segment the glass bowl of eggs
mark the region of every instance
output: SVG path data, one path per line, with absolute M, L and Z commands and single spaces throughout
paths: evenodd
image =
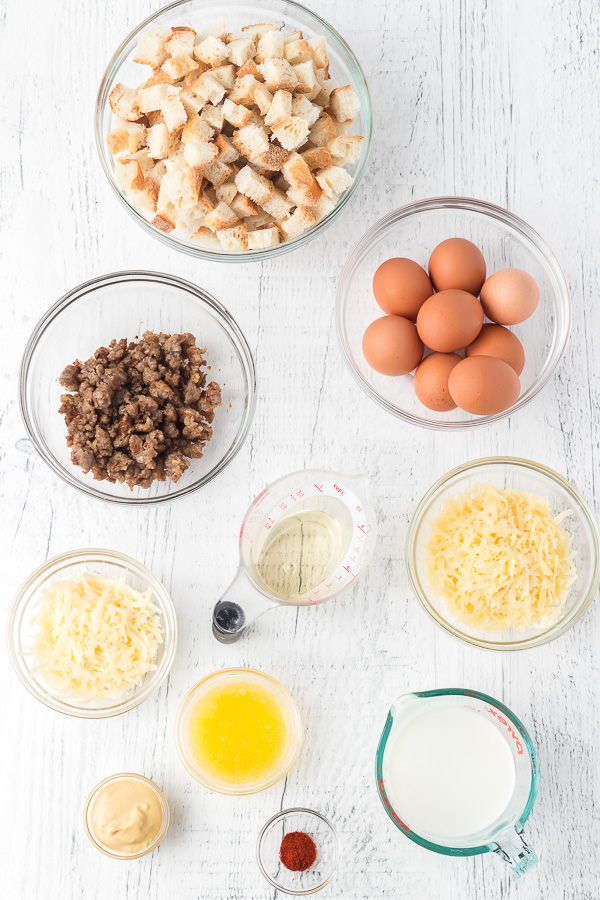
M 354 378 L 367 395 L 392 414 L 414 424 L 434 429 L 457 430 L 481 427 L 508 416 L 525 406 L 549 382 L 563 355 L 569 333 L 571 312 L 568 288 L 557 259 L 542 238 L 522 220 L 498 206 L 467 198 L 433 198 L 409 204 L 385 216 L 366 233 L 349 257 L 340 280 L 337 298 L 337 328 L 343 354 Z

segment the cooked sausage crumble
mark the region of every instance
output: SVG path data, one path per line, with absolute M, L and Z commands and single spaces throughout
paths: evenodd
M 205 444 L 211 439 L 215 407 L 221 406 L 221 388 L 216 382 L 206 383 L 204 351 L 196 347 L 196 338 L 190 333 L 171 335 L 146 332 L 138 341 L 112 340 L 108 347 L 100 347 L 84 364 L 78 360 L 64 369 L 60 377 L 60 384 L 68 393 L 62 394 L 59 412 L 64 415 L 68 430 L 67 444 L 71 449 L 71 461 L 86 473 L 91 471 L 95 479 L 147 488 L 155 481 L 178 481 L 192 459 L 201 458 Z

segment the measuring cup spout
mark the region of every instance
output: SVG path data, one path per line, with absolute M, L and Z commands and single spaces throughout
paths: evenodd
M 261 615 L 265 612 L 277 606 L 277 602 L 266 597 L 257 589 L 247 575 L 243 568 L 240 568 L 232 582 L 214 607 L 212 627 L 214 636 L 223 643 L 231 643 L 237 640 L 245 629 Z
M 495 851 L 504 861 L 508 863 L 513 874 L 516 878 L 520 877 L 538 862 L 538 857 L 532 847 L 528 844 L 523 836 L 522 832 L 517 831 L 516 827 L 509 827 L 496 838 L 495 842 L 497 845 Z

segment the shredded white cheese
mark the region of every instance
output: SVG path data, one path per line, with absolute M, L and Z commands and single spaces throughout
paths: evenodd
M 558 525 L 570 510 L 556 517 L 551 517 L 548 499 L 530 493 L 499 489 L 490 484 L 476 484 L 468 491 L 445 501 L 441 512 L 431 524 L 431 531 L 426 547 L 426 567 L 431 586 L 444 596 L 451 612 L 475 629 L 497 631 L 512 627 L 523 629 L 533 626 L 547 626 L 558 618 L 569 589 L 576 577 L 569 534 Z
M 117 698 L 138 685 L 148 672 L 155 670 L 159 644 L 163 642 L 159 610 L 152 602 L 152 592 L 139 593 L 122 580 L 111 580 L 83 572 L 77 579 L 57 581 L 43 590 L 40 606 L 33 622 L 33 639 L 32 652 L 35 662 L 34 668 L 58 694 L 66 694 L 87 700 Z

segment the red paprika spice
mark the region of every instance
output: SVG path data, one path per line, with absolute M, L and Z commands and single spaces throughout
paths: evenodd
M 315 843 L 310 836 L 303 832 L 294 831 L 284 835 L 280 848 L 279 856 L 281 861 L 286 868 L 292 871 L 305 871 L 311 867 L 315 861 L 317 856 L 317 848 Z

